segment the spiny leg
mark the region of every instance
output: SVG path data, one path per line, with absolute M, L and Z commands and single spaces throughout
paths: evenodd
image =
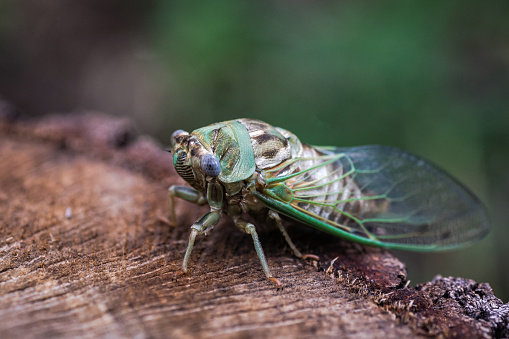
M 187 266 L 194 244 L 196 236 L 201 234 L 205 234 L 213 228 L 218 223 L 222 216 L 223 198 L 223 190 L 222 185 L 216 182 L 209 182 L 207 185 L 207 199 L 198 191 L 184 186 L 177 186 L 176 192 L 180 194 L 180 197 L 184 197 L 184 199 L 200 204 L 208 203 L 211 209 L 212 210 L 196 221 L 191 227 L 191 232 L 187 249 L 184 258 L 182 267 L 185 274 L 187 271 Z M 170 192 L 172 192 L 172 188 L 170 188 Z
M 253 240 L 254 246 L 260 261 L 265 274 L 268 279 L 274 283 L 275 283 L 278 288 L 280 288 L 283 286 L 281 282 L 271 274 L 264 254 L 262 246 L 260 242 L 254 225 L 242 219 L 237 217 L 238 218 L 233 218 L 235 225 L 241 230 L 246 233 L 251 235 Z
M 169 187 L 168 193 L 168 197 L 170 217 L 170 222 L 172 225 L 176 225 L 175 204 L 175 197 L 200 205 L 204 205 L 208 201 L 201 192 L 193 188 L 186 186 L 177 185 L 173 185 Z
M 315 255 L 311 254 L 302 254 L 297 248 L 292 241 L 289 235 L 283 225 L 280 216 L 275 211 L 269 210 L 268 215 L 276 224 L 286 241 L 289 246 L 293 252 L 295 256 L 301 259 L 310 259 L 314 260 L 319 261 L 319 257 Z
M 191 232 L 187 249 L 184 258 L 182 266 L 183 272 L 186 273 L 187 271 L 187 265 L 194 245 L 195 239 L 197 235 L 206 234 L 210 230 L 218 223 L 221 218 L 222 212 L 221 210 L 216 210 L 207 213 L 195 222 L 191 227 Z

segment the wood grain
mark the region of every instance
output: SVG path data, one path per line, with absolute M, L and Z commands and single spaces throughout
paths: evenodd
M 177 210 L 178 227 L 168 225 L 167 189 L 170 184 L 180 182 L 170 165 L 170 155 L 148 137 L 138 136 L 130 121 L 94 115 L 50 116 L 40 121 L 0 121 L 0 334 L 4 338 L 84 337 L 157 338 L 228 337 L 378 337 L 393 338 L 427 336 L 460 337 L 502 337 L 508 335 L 509 306 L 495 297 L 488 285 L 458 278 L 440 278 L 416 288 L 407 287 L 405 266 L 387 251 L 364 247 L 328 237 L 303 226 L 287 222 L 290 235 L 302 251 L 320 255 L 320 263 L 306 262 L 294 258 L 277 230 L 260 226 L 260 237 L 273 273 L 283 282 L 284 288 L 278 291 L 264 276 L 250 238 L 236 229 L 226 217 L 207 237 L 199 237 L 191 259 L 190 272 L 182 277 L 179 273 L 191 224 L 208 209 L 178 201 Z

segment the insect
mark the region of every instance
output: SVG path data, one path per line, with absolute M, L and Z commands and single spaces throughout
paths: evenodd
M 415 155 L 396 148 L 375 145 L 345 148 L 311 146 L 304 144 L 291 132 L 257 120 L 239 119 L 213 124 L 188 133 L 179 129 L 171 135 L 171 150 L 175 171 L 192 187 L 175 185 L 169 188 L 171 221 L 175 224 L 174 198 L 177 197 L 200 205 L 208 204 L 211 210 L 191 225 L 191 232 L 182 267 L 186 273 L 196 236 L 210 232 L 225 213 L 230 216 L 237 228 L 251 236 L 265 275 L 280 288 L 281 282 L 271 274 L 254 225 L 242 218 L 242 213 L 263 214 L 274 221 L 295 255 L 300 258 L 307 257 L 296 248 L 282 224 L 280 214 L 292 218 L 330 234 L 362 244 L 392 249 L 419 251 L 434 251 L 460 248 L 481 239 L 489 230 L 489 222 L 482 203 L 464 186 L 438 167 Z

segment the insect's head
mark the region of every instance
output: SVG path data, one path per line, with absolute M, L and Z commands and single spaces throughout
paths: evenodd
M 171 137 L 171 151 L 173 158 L 173 166 L 178 174 L 191 185 L 204 182 L 207 177 L 216 177 L 220 174 L 221 168 L 220 163 L 214 154 L 207 150 L 201 142 L 194 136 L 182 130 L 176 130 Z

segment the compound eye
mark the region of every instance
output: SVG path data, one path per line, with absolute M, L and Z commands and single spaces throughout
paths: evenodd
M 207 176 L 213 177 L 217 177 L 220 173 L 221 168 L 219 160 L 213 155 L 209 153 L 208 153 L 204 155 L 203 154 L 201 161 L 201 166 L 203 173 Z

